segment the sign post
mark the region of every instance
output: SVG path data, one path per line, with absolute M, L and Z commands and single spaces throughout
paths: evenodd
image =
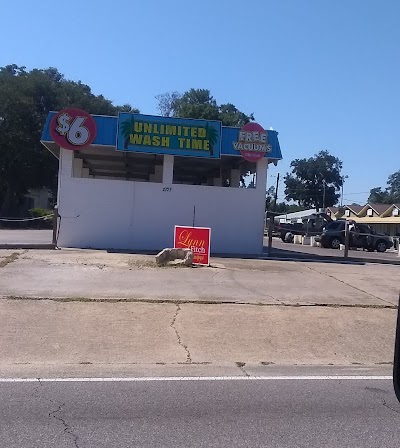
M 211 229 L 202 227 L 175 226 L 174 237 L 174 248 L 183 248 L 192 250 L 194 256 L 193 259 L 193 264 L 209 266 L 210 264 L 210 251 Z
M 345 222 L 345 245 L 344 254 L 344 258 L 348 258 L 349 247 L 350 241 L 350 235 L 349 222 L 347 219 Z

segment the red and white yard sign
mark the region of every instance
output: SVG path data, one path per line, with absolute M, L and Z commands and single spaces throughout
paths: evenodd
M 210 249 L 211 229 L 202 227 L 175 226 L 174 237 L 174 248 L 182 248 L 191 249 L 194 255 L 193 263 L 201 265 L 210 265 Z

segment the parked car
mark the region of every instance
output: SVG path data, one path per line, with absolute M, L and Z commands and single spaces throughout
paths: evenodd
M 349 241 L 349 246 L 351 247 L 362 248 L 371 251 L 384 252 L 393 246 L 393 239 L 387 235 L 376 233 L 372 228 L 367 225 L 350 221 L 349 230 L 350 228 Z M 338 221 L 333 221 L 326 226 L 320 236 L 316 237 L 316 241 L 321 243 L 321 246 L 326 248 L 339 249 L 340 245 L 345 243 L 345 220 L 336 220 Z

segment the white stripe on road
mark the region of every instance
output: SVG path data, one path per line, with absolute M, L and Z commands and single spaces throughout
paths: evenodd
M 333 376 L 328 376 L 237 376 L 203 377 L 130 377 L 115 377 L 103 378 L 99 377 L 73 378 L 0 378 L 0 383 L 19 383 L 42 382 L 146 382 L 179 381 L 255 381 L 294 380 L 298 381 L 307 380 L 315 380 L 319 381 L 328 380 L 378 380 L 392 380 L 392 376 L 366 376 L 356 375 L 352 376 L 348 375 L 339 375 Z

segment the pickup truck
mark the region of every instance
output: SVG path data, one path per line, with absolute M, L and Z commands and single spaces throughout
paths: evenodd
M 325 226 L 332 221 L 331 218 L 323 213 L 316 213 L 302 218 L 302 222 L 284 223 L 279 223 L 274 226 L 280 237 L 283 242 L 287 242 L 292 240 L 292 238 L 287 237 L 287 234 L 294 235 L 305 235 L 307 234 L 311 236 L 320 234 Z

